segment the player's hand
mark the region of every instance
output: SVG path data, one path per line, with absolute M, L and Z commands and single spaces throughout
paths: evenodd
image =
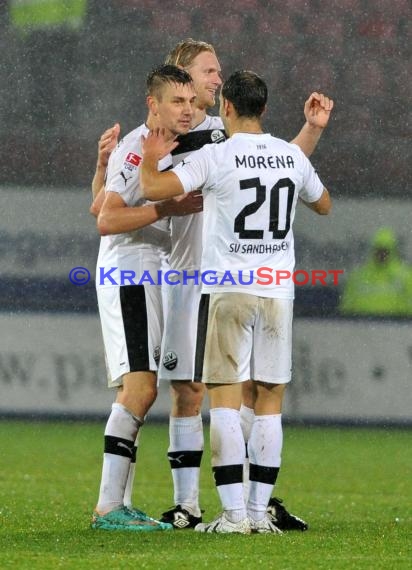
M 304 113 L 306 120 L 311 126 L 319 128 L 325 128 L 327 125 L 334 105 L 334 101 L 325 95 L 314 92 L 309 97 L 305 103 L 304 109 Z
M 105 168 L 107 167 L 109 158 L 111 153 L 118 143 L 118 139 L 120 132 L 120 126 L 118 122 L 111 128 L 106 130 L 101 136 L 98 142 L 98 155 L 97 166 Z
M 174 150 L 179 144 L 175 139 L 166 138 L 166 132 L 164 128 L 160 129 L 158 128 L 148 132 L 146 137 L 142 135 L 141 139 L 142 151 L 144 157 L 149 157 L 159 160 Z
M 167 216 L 183 216 L 191 214 L 200 213 L 203 209 L 203 198 L 201 190 L 195 190 L 164 202 L 164 206 L 167 207 Z

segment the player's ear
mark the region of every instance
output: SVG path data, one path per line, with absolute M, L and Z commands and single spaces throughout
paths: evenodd
M 148 95 L 146 100 L 148 109 L 149 109 L 149 112 L 155 116 L 157 115 L 158 111 L 158 102 L 156 98 L 154 96 L 150 95 Z
M 223 104 L 224 116 L 228 116 L 228 115 L 230 112 L 231 108 L 233 108 L 233 107 L 232 103 L 228 100 L 227 99 L 223 98 Z

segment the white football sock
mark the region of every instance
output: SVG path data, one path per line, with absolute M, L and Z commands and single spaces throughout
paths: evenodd
M 99 497 L 96 509 L 99 513 L 105 513 L 123 505 L 123 499 L 129 471 L 134 444 L 138 430 L 142 422 L 134 416 L 122 405 L 118 403 L 113 403 L 112 410 L 107 422 L 105 432 L 105 449 L 103 460 L 102 474 Z
M 132 508 L 133 504 L 132 498 L 133 494 L 133 488 L 136 469 L 137 452 L 139 443 L 139 436 L 140 432 L 139 430 L 135 441 L 132 459 L 129 468 L 129 472 L 124 495 L 124 499 L 123 501 L 125 506 Z
M 243 472 L 243 489 L 245 501 L 247 504 L 249 489 L 249 460 L 247 446 L 249 440 L 252 427 L 255 415 L 253 409 L 245 406 L 242 403 L 240 410 L 240 419 L 241 427 L 245 442 L 246 451 L 246 455 L 244 463 Z
M 170 442 L 168 452 L 168 456 L 171 466 L 174 488 L 174 505 L 180 505 L 190 513 L 195 516 L 200 517 L 201 513 L 199 505 L 199 487 L 200 465 L 204 444 L 202 416 L 200 415 L 189 417 L 169 417 L 169 434 Z
M 283 436 L 281 418 L 281 414 L 269 415 L 256 416 L 253 425 L 248 445 L 250 465 L 249 497 L 247 505 L 247 509 L 249 516 L 255 520 L 260 520 L 264 518 L 268 504 L 281 463 L 281 455 L 283 440 Z
M 239 522 L 247 516 L 243 493 L 242 476 L 245 457 L 245 444 L 240 423 L 240 416 L 239 411 L 228 408 L 215 408 L 210 410 L 210 441 L 212 456 L 212 464 L 216 485 L 224 511 L 228 519 L 233 522 Z

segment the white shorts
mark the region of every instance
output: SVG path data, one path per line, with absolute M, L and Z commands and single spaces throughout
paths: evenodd
M 160 349 L 163 326 L 163 316 L 161 290 L 160 286 L 129 285 L 120 287 L 116 286 L 97 289 L 98 302 L 105 352 L 109 387 L 117 387 L 122 385 L 124 373 L 141 371 L 157 371 L 160 355 Z
M 198 311 L 201 294 L 201 283 L 197 284 L 189 280 L 187 285 L 182 283 L 175 285 L 163 285 L 166 302 L 166 311 L 164 333 L 162 342 L 161 361 L 159 368 L 159 379 L 168 381 L 175 380 L 193 380 L 196 342 Z
M 242 382 L 250 379 L 273 384 L 286 384 L 291 378 L 292 327 L 293 309 L 293 300 L 268 298 L 242 293 L 217 293 L 208 295 L 202 295 L 199 310 L 199 321 L 195 368 L 195 380 L 207 383 L 226 384 Z

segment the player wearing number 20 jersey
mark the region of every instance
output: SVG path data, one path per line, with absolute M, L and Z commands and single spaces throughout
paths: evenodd
M 174 170 L 186 192 L 201 187 L 204 195 L 204 211 L 203 250 L 201 271 L 204 278 L 210 270 L 216 273 L 217 283 L 203 279 L 202 293 L 212 294 L 203 297 L 200 305 L 195 372 L 195 379 L 210 383 L 228 383 L 253 379 L 261 381 L 282 384 L 289 382 L 291 375 L 292 326 L 294 287 L 292 279 L 278 279 L 281 274 L 291 276 L 295 263 L 292 226 L 298 197 L 310 203 L 317 201 L 323 193 L 323 186 L 309 161 L 297 146 L 273 137 L 269 134 L 237 133 L 223 144 L 206 146 L 189 157 Z M 242 305 L 247 314 L 237 318 L 253 326 L 254 350 L 251 355 L 249 340 L 244 338 L 243 327 L 233 326 L 230 317 L 223 319 L 218 317 L 226 302 Z M 275 306 L 267 303 L 261 307 L 254 306 L 250 296 L 283 300 Z M 220 294 L 246 293 L 248 298 L 242 300 L 242 295 L 225 301 Z M 230 353 L 235 361 L 235 365 L 225 357 Z M 260 316 L 258 320 L 254 319 L 255 310 Z M 276 329 L 278 334 L 267 332 Z
M 224 512 L 211 523 L 199 523 L 194 529 L 200 532 L 239 533 L 280 533 L 267 512 L 268 503 L 280 469 L 282 444 L 281 409 L 285 383 L 290 381 L 293 281 L 261 280 L 259 272 L 263 267 L 270 275 L 278 271 L 292 273 L 295 261 L 292 227 L 297 201 L 300 197 L 318 214 L 327 214 L 330 209 L 329 195 L 309 162 L 297 147 L 262 132 L 261 119 L 267 103 L 267 88 L 265 82 L 253 72 L 242 71 L 232 74 L 223 86 L 220 97 L 220 114 L 230 138 L 220 145 L 207 145 L 187 158 L 170 173 L 158 173 L 155 166 L 163 142 L 157 133 L 152 133 L 145 142 L 141 174 L 142 189 L 147 197 L 159 199 L 201 188 L 204 196 L 203 248 L 201 270 L 215 272 L 219 283 L 203 283 L 198 325 L 195 377 L 206 383 L 210 402 L 210 439 L 214 477 Z M 249 458 L 249 495 L 245 503 L 242 475 L 245 458 L 245 439 L 241 424 L 239 411 L 242 399 L 241 383 L 250 379 L 255 381 L 254 419 L 247 445 Z M 253 277 L 249 283 L 237 282 L 233 275 L 247 272 Z
M 290 381 L 293 296 L 293 282 L 276 279 L 276 272 L 293 273 L 295 260 L 292 227 L 297 201 L 301 197 L 318 215 L 330 212 L 330 197 L 310 163 L 297 147 L 262 132 L 261 121 L 267 99 L 267 86 L 254 72 L 243 71 L 234 73 L 223 85 L 220 97 L 220 114 L 230 138 L 220 145 L 208 145 L 188 157 L 171 172 L 159 173 L 155 162 L 164 143 L 160 132 L 150 133 L 144 145 L 141 179 L 144 194 L 151 199 L 160 199 L 201 188 L 204 196 L 203 248 L 201 267 L 203 280 L 198 326 L 195 378 L 206 383 L 210 402 L 210 434 L 214 477 L 223 507 L 223 514 L 211 523 L 196 525 L 199 532 L 279 533 L 267 513 L 268 502 L 280 468 L 282 443 L 281 408 L 285 384 Z M 252 427 L 247 445 L 249 456 L 249 497 L 245 505 L 242 474 L 245 457 L 244 438 L 239 414 L 242 398 L 241 383 L 249 379 L 256 380 Z M 213 272 L 217 280 L 205 282 L 205 272 Z M 261 279 L 262 268 L 272 279 Z
M 206 293 L 241 292 L 267 297 L 292 299 L 295 294 L 292 279 L 278 278 L 276 272 L 287 271 L 292 274 L 295 262 L 293 233 L 292 228 L 298 197 L 307 202 L 316 202 L 323 193 L 323 186 L 314 169 L 299 147 L 267 134 L 236 133 L 223 144 L 207 145 L 187 158 L 174 169 L 186 192 L 202 187 L 204 197 L 204 211 L 202 273 L 213 270 L 217 275 L 217 284 L 204 283 L 202 291 Z M 239 271 L 243 275 L 239 281 Z

